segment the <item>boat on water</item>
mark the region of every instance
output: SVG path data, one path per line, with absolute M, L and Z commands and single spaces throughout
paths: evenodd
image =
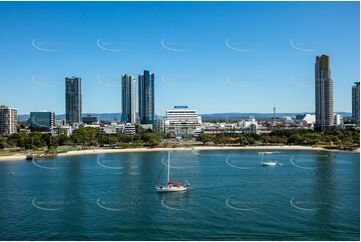
M 167 181 L 166 185 L 162 185 L 156 186 L 156 191 L 159 192 L 175 192 L 186 191 L 189 185 L 191 185 L 187 182 L 186 182 L 183 184 L 182 184 L 178 182 L 171 182 L 170 179 L 170 152 L 168 152 L 167 171 Z
M 261 151 L 263 152 L 258 152 L 258 154 L 262 155 L 269 154 L 273 154 L 273 152 L 267 151 Z
M 50 154 L 42 154 L 38 155 L 34 154 L 30 154 L 26 155 L 26 160 L 30 161 L 37 160 L 47 159 L 54 158 L 58 155 L 56 154 L 48 153 Z
M 262 166 L 267 167 L 275 167 L 281 165 L 281 164 L 274 160 L 264 161 L 264 157 L 265 157 L 263 154 L 261 162 Z
M 196 156 L 200 156 L 199 151 L 194 149 L 193 147 L 192 152 L 192 154 Z
M 269 166 L 273 167 L 278 165 L 280 164 L 276 161 L 268 161 L 266 162 L 262 162 L 262 166 Z

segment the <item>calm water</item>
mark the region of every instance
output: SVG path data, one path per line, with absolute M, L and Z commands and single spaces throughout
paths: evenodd
M 188 180 L 191 184 L 189 191 L 183 193 L 157 194 L 154 188 L 160 175 L 160 182 L 164 182 L 166 178 L 165 168 L 161 176 L 162 158 L 165 164 L 167 152 L 116 154 L 68 157 L 51 160 L 38 161 L 34 164 L 26 161 L 0 162 L 0 240 L 7 240 L 359 240 L 360 202 L 359 154 L 345 153 L 334 153 L 328 157 L 317 152 L 305 151 L 282 151 L 269 156 L 265 160 L 278 160 L 282 165 L 275 168 L 261 167 L 261 156 L 255 151 L 201 151 L 198 156 L 188 152 L 172 152 L 171 175 L 172 180 L 181 181 Z

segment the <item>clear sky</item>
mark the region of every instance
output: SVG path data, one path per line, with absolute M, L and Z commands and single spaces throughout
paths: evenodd
M 65 112 L 64 77 L 74 75 L 82 77 L 83 112 L 121 112 L 120 76 L 126 72 L 137 76 L 146 68 L 155 73 L 156 113 L 163 115 L 166 109 L 176 105 L 187 105 L 204 113 L 231 112 L 271 112 L 276 105 L 278 112 L 314 112 L 314 69 L 315 55 L 330 54 L 334 87 L 334 111 L 351 111 L 351 87 L 360 75 L 359 2 L 165 2 L 60 2 L 12 3 L 0 2 L 0 54 L 1 86 L 0 103 L 17 108 L 20 114 L 46 109 L 60 114 Z

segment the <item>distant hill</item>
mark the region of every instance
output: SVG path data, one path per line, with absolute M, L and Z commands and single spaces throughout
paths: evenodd
M 233 120 L 237 120 L 249 118 L 250 116 L 254 116 L 257 119 L 268 119 L 273 118 L 273 113 L 215 113 L 213 114 L 201 114 L 202 118 L 203 121 L 216 120 L 226 120 L 226 119 L 230 121 Z M 276 117 L 291 116 L 291 117 L 297 115 L 309 113 L 313 114 L 313 112 L 304 112 L 302 113 L 276 113 Z M 336 112 L 339 114 L 343 116 L 344 117 L 348 117 L 352 116 L 352 114 L 348 112 Z
M 121 113 L 84 113 L 83 116 L 91 115 L 97 117 L 99 121 L 100 120 L 110 121 L 115 120 L 120 120 L 121 116 Z M 28 114 L 21 114 L 23 115 L 18 115 L 19 120 L 21 121 L 25 121 L 29 119 L 30 115 Z M 64 120 L 65 118 L 65 114 L 58 114 L 60 115 L 56 115 L 56 120 Z
M 253 116 L 257 119 L 269 119 L 273 117 L 273 113 L 215 113 L 213 114 L 200 114 L 201 117 L 202 115 L 202 120 L 206 121 L 215 120 L 226 120 L 226 119 L 230 121 L 235 120 L 245 119 L 251 117 L 249 116 Z M 110 121 L 115 120 L 120 120 L 121 116 L 121 113 L 86 113 L 82 115 L 85 116 L 90 115 L 98 117 L 98 120 Z M 302 113 L 277 113 L 276 115 L 277 117 L 288 116 L 295 116 L 301 114 L 310 113 L 312 112 L 304 112 Z M 21 121 L 25 121 L 29 118 L 29 114 L 20 114 L 22 115 L 18 115 L 19 120 Z M 350 117 L 353 115 L 349 112 L 336 112 L 339 114 L 343 116 L 344 117 Z M 60 115 L 56 115 L 56 120 L 64 120 L 66 115 L 62 114 L 58 114 Z

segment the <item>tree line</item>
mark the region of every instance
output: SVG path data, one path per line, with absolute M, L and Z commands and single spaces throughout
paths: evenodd
M 285 130 L 275 130 L 268 134 L 260 134 L 262 135 L 254 134 L 201 134 L 196 139 L 204 144 L 229 145 L 233 144 L 234 145 L 273 145 L 277 144 L 298 145 L 321 145 L 338 146 L 342 145 L 346 146 L 357 145 L 359 146 L 360 142 L 360 134 L 358 130 L 345 130 L 337 128 L 330 128 L 326 133 L 321 133 L 310 130 L 293 129 Z
M 27 150 L 33 150 L 45 147 L 54 150 L 60 146 L 104 147 L 132 148 L 133 147 L 156 147 L 160 145 L 163 138 L 170 138 L 164 137 L 160 133 L 149 130 L 144 130 L 137 126 L 137 133 L 133 135 L 126 135 L 122 133 L 110 134 L 102 133 L 99 128 L 89 127 L 82 127 L 77 129 L 69 136 L 62 132 L 55 136 L 49 134 L 36 132 L 32 133 L 20 132 L 13 134 L 8 137 L 0 137 L 0 149 L 11 148 L 23 148 Z M 360 142 L 360 134 L 358 130 L 345 130 L 337 128 L 333 128 L 324 133 L 321 133 L 310 130 L 300 130 L 296 129 L 284 130 L 275 130 L 268 134 L 263 134 L 259 135 L 254 133 L 248 134 L 201 134 L 194 139 L 201 142 L 205 145 L 209 144 L 222 145 L 238 145 L 242 146 L 247 145 L 316 145 L 339 146 L 359 146 Z
M 86 146 L 108 146 L 124 148 L 131 147 L 155 147 L 160 144 L 162 137 L 159 133 L 148 130 L 139 129 L 138 133 L 131 135 L 126 135 L 122 133 L 110 134 L 102 133 L 99 128 L 89 127 L 82 127 L 77 129 L 68 137 L 62 130 L 56 137 L 46 133 L 35 132 L 31 133 L 21 132 L 15 133 L 6 138 L 7 137 L 0 137 L 0 149 L 17 147 L 20 148 L 24 148 L 28 150 L 32 150 L 47 147 L 51 149 L 57 148 L 59 146 L 73 146 L 77 145 Z

